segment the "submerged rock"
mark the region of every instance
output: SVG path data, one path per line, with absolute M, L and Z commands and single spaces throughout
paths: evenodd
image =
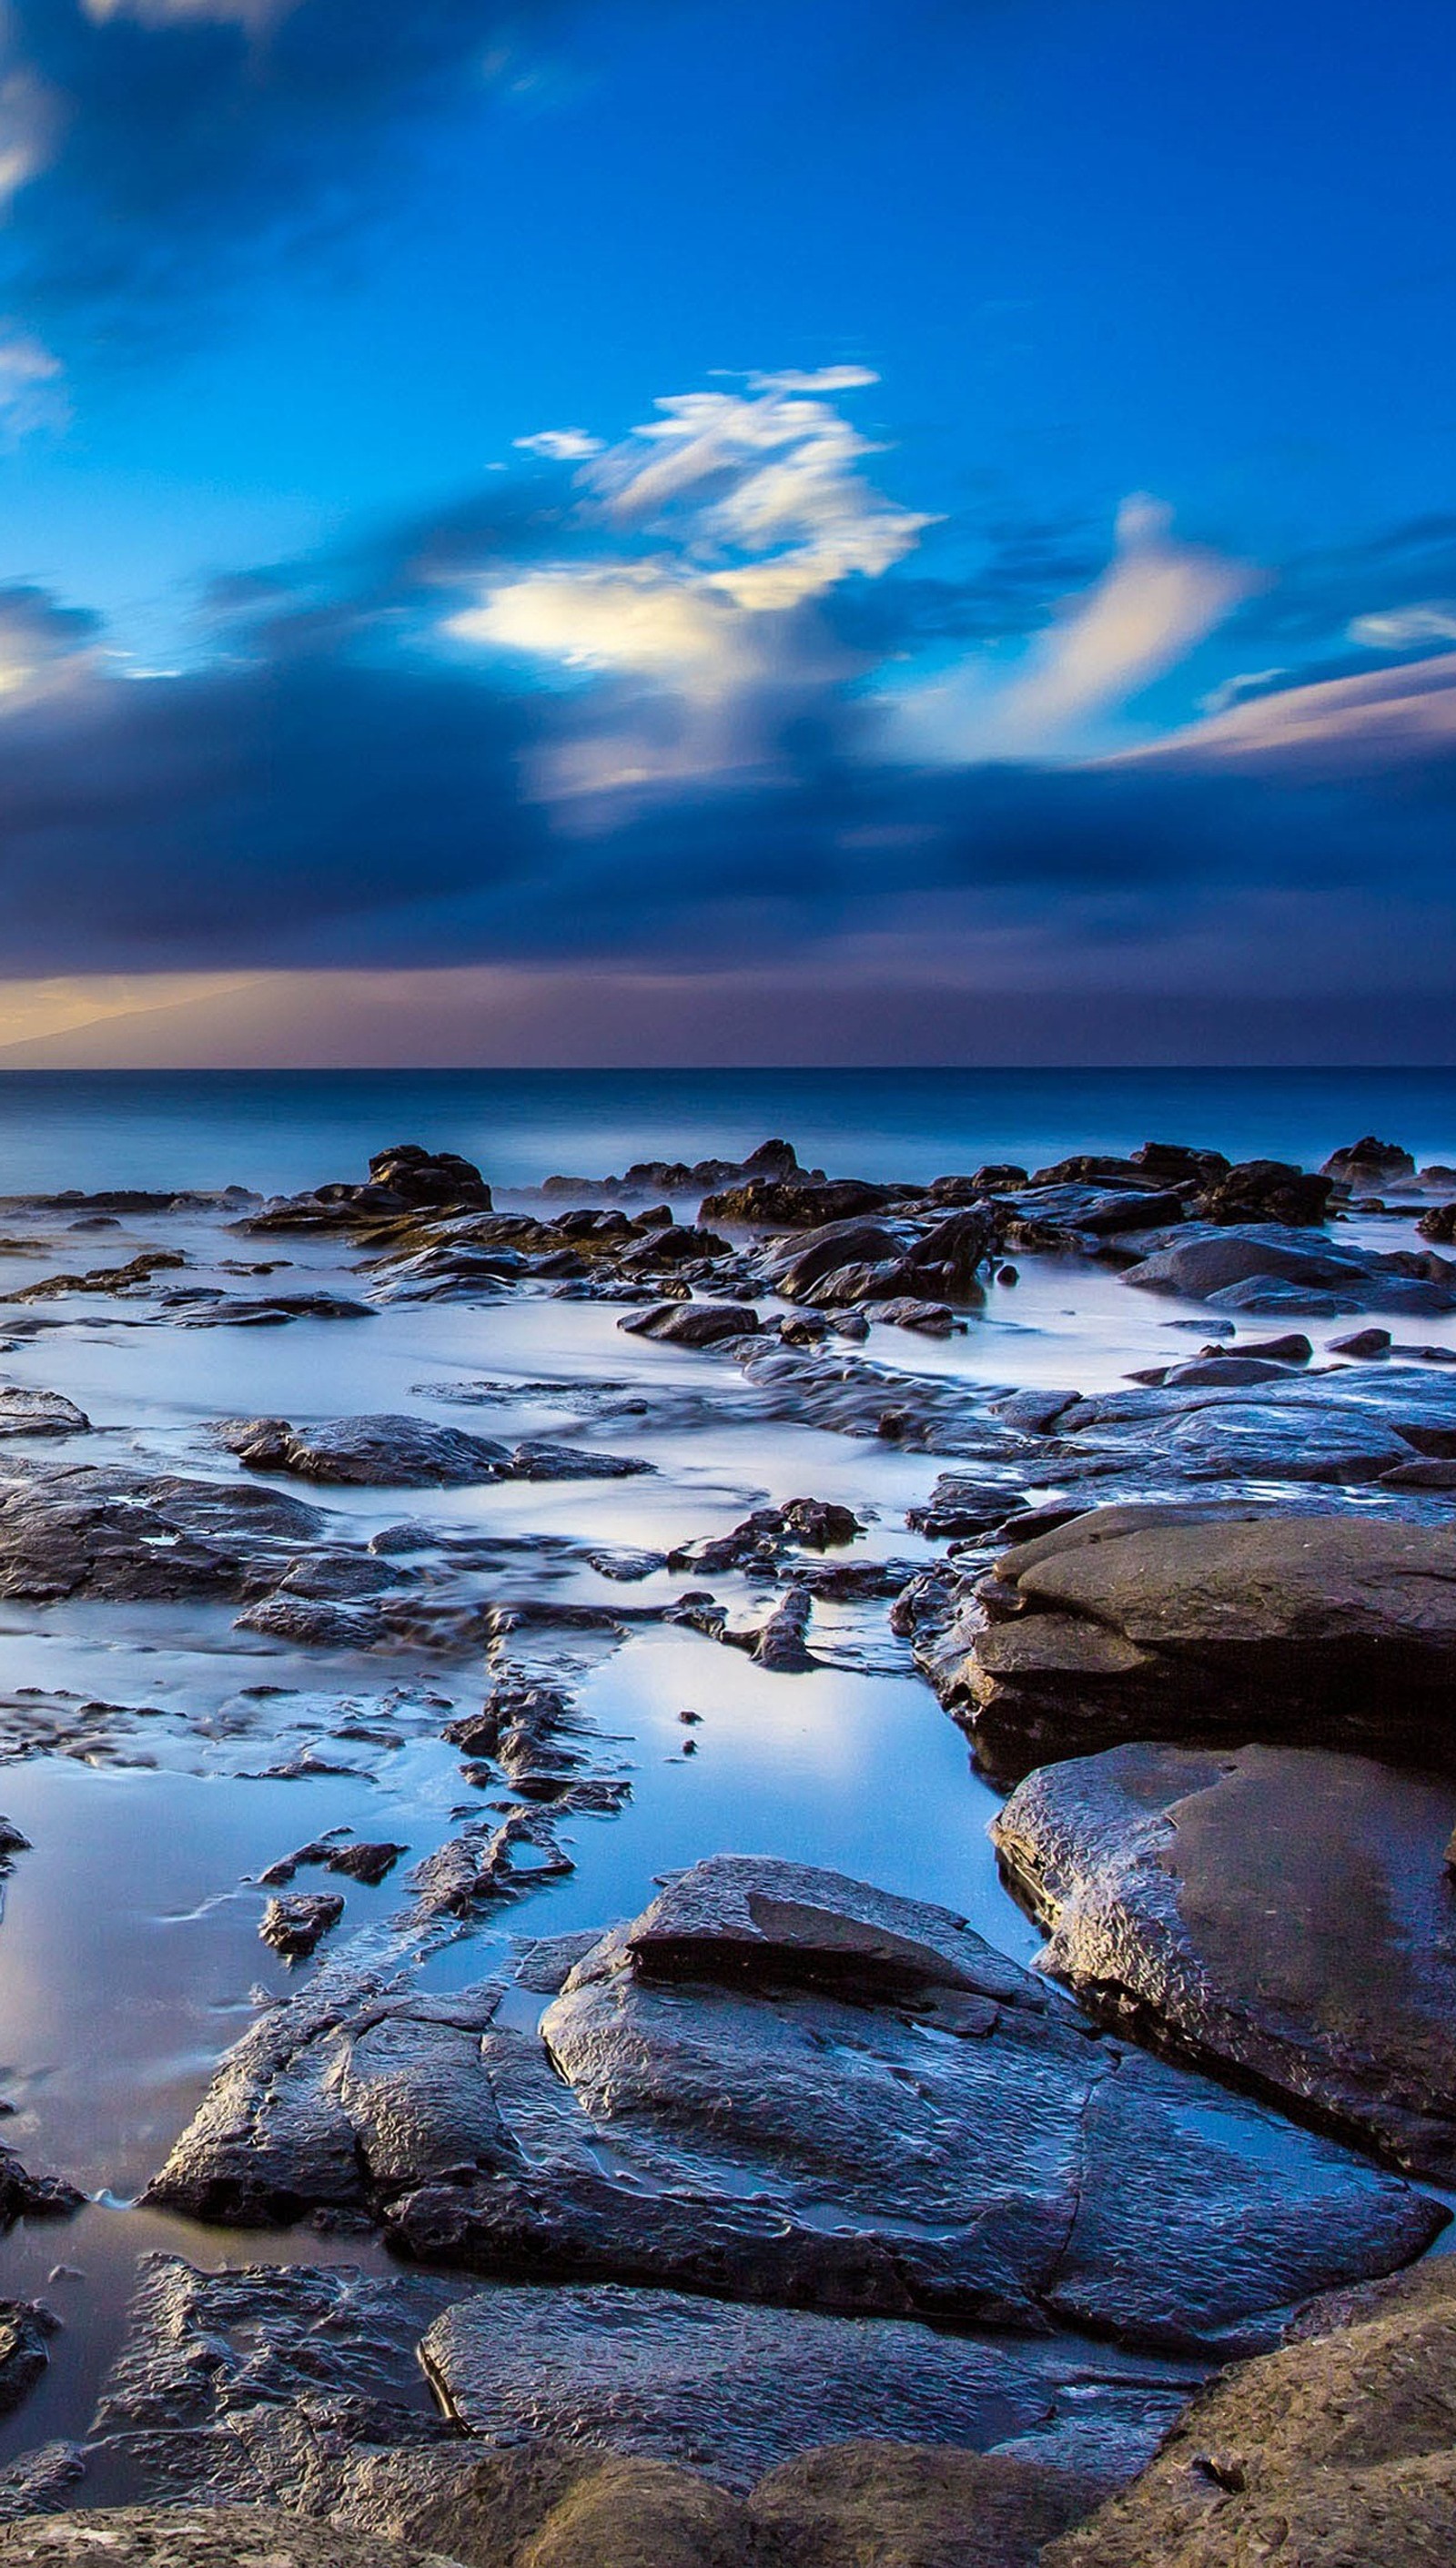
M 1042 1966 L 1069 1983 L 1093 2014 L 1258 2085 L 1418 2173 L 1448 2186 L 1456 2180 L 1456 1888 L 1443 1864 L 1456 1814 L 1456 1785 L 1338 1755 L 1255 1746 L 1221 1754 L 1138 1745 L 1040 1769 L 1020 1785 L 992 1827 L 1000 1856 L 1019 1894 L 1051 1931 Z
M 919 1655 L 943 1703 L 963 1721 L 992 1770 L 1015 1778 L 1037 1765 L 1140 1738 L 1243 1742 L 1251 1738 L 1360 1750 L 1434 1767 L 1456 1763 L 1456 1730 L 1451 1717 L 1456 1670 L 1456 1526 L 1410 1524 L 1347 1514 L 1286 1514 L 1216 1502 L 1207 1505 L 1123 1506 L 1093 1510 L 1003 1555 L 967 1612 L 929 1640 Z
M 1176 2353 L 1267 2344 L 1285 2308 L 1327 2284 L 1381 2272 L 1417 2253 L 1442 2223 L 1440 2207 L 1345 2152 L 1211 2085 L 1095 2037 L 1069 2003 L 987 1945 L 952 1914 L 797 1864 L 723 1856 L 683 1874 L 631 1927 L 615 1930 L 573 1969 L 535 2037 L 492 2024 L 497 1989 L 437 1998 L 340 1987 L 270 2011 L 221 2068 L 201 2110 L 145 2196 L 149 2203 L 231 2223 L 286 2221 L 315 2206 L 372 2211 L 409 2253 L 478 2270 L 688 2286 L 754 2300 L 1045 2330 L 1056 2319 Z
M 1252 2568 L 1255 2562 L 1289 2562 L 1289 2568 L 1440 2568 L 1456 2554 L 1456 2269 L 1440 2258 L 1393 2285 L 1355 2296 L 1344 2310 L 1311 2313 L 1307 2325 L 1320 2332 L 1224 2374 L 1196 2402 L 1143 2477 L 1043 2553 L 1042 2568 Z
M 46 2305 L 37 2301 L 0 2301 L 0 2414 L 8 2414 L 24 2403 L 49 2366 L 48 2340 L 57 2332 L 60 2322 Z

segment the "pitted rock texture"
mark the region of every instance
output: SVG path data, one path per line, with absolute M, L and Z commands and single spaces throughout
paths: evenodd
M 1287 1514 L 1218 1503 L 1094 1509 L 1004 1554 L 964 1610 L 925 1642 L 921 1660 L 942 1701 L 968 1728 L 985 1765 L 1012 1779 L 1041 1764 L 1137 1738 L 1242 1744 L 1251 1737 L 1363 1751 L 1436 1768 L 1456 1764 L 1456 1525 L 1417 1525 L 1346 1514 Z
M 437 2554 L 292 2516 L 272 2508 L 138 2507 L 31 2517 L 0 2527 L 0 2568 L 96 2568 L 103 2559 L 109 2568 L 463 2568 Z
M 1042 2553 L 1042 2568 L 1445 2568 L 1456 2553 L 1456 2269 L 1438 2258 L 1386 2291 L 1358 2297 L 1345 2311 L 1311 2315 L 1320 2332 L 1227 2373 L 1201 2396 L 1142 2478 Z
M 477 2270 L 689 2286 L 744 2299 L 1044 2329 L 1055 2319 L 1177 2353 L 1267 2344 L 1282 2309 L 1333 2282 L 1390 2270 L 1429 2243 L 1444 2214 L 1405 2185 L 1239 2097 L 1094 2036 L 1069 2002 L 988 1946 L 952 1914 L 797 1864 L 724 1856 L 695 1868 L 575 1966 L 535 2036 L 493 2025 L 494 1989 L 431 1998 L 336 1984 L 269 2011 L 229 2059 L 146 2199 L 161 2206 L 235 2224 L 285 2221 L 315 2207 L 374 2213 L 409 2254 Z
M 1051 1929 L 1043 1967 L 1068 1982 L 1097 2018 L 1174 2044 L 1214 2069 L 1231 2070 L 1421 2174 L 1448 2186 L 1456 2180 L 1456 1885 L 1444 1862 L 1456 1812 L 1456 1783 L 1327 1753 L 1253 1747 L 1223 1754 L 1138 1745 L 1040 1769 L 1019 1786 L 992 1828 L 1003 1863 L 1023 1900 Z

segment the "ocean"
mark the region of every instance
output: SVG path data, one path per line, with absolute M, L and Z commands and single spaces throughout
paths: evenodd
M 1424 1159 L 1456 1160 L 1456 1070 L 981 1070 L 836 1071 L 9 1072 L 0 1074 L 0 1194 L 75 1187 L 197 1187 L 234 1183 L 273 1192 L 362 1173 L 369 1152 L 401 1139 L 464 1152 L 502 1189 L 535 1185 L 552 1172 L 596 1177 L 644 1157 L 736 1156 L 773 1133 L 792 1140 L 805 1163 L 876 1178 L 922 1179 L 1003 1159 L 1036 1167 L 1072 1150 L 1125 1150 L 1152 1136 L 1315 1165 L 1333 1149 L 1372 1129 Z

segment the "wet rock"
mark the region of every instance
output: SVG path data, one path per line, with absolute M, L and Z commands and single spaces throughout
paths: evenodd
M 1204 1220 L 1220 1223 L 1276 1223 L 1294 1226 L 1317 1226 L 1323 1222 L 1332 1187 L 1328 1174 L 1310 1175 L 1291 1163 L 1258 1159 L 1233 1165 L 1204 1190 L 1197 1207 Z
M 146 1287 L 155 1272 L 185 1267 L 188 1258 L 179 1251 L 156 1250 L 144 1252 L 123 1266 L 72 1273 L 60 1273 L 37 1281 L 11 1297 L 15 1302 L 28 1304 L 77 1295 L 110 1294 L 126 1295 Z
M 557 1174 L 546 1177 L 540 1191 L 547 1196 L 636 1195 L 664 1192 L 682 1194 L 759 1179 L 802 1178 L 809 1182 L 823 1182 L 823 1170 L 801 1171 L 793 1145 L 777 1136 L 762 1143 L 743 1160 L 706 1159 L 695 1162 L 652 1160 L 632 1164 L 623 1175 L 591 1179 Z M 660 1207 L 664 1221 L 673 1219 L 670 1206 Z
M 113 2568 L 455 2568 L 439 2554 L 340 2529 L 263 2506 L 101 2508 L 29 2518 L 0 2526 L 0 2568 L 95 2568 L 100 2556 Z
M 1209 1355 L 1158 1371 L 1158 1380 L 1173 1386 L 1206 1387 L 1238 1387 L 1288 1377 L 1286 1364 L 1278 1360 L 1260 1358 L 1239 1352 Z
M 622 1272 L 629 1275 L 648 1274 L 663 1266 L 681 1266 L 691 1261 L 709 1260 L 728 1255 L 730 1243 L 712 1230 L 695 1225 L 672 1223 L 653 1232 L 621 1259 Z
M 83 2206 L 86 2196 L 63 2178 L 31 2174 L 14 2151 L 0 2146 L 0 2228 L 7 2228 L 18 2219 L 68 2217 Z
M 751 1638 L 750 1653 L 760 1666 L 777 1673 L 798 1673 L 810 1670 L 816 1663 L 806 1643 L 813 1599 L 806 1589 L 795 1587 L 782 1599 Z M 738 1638 L 726 1633 L 724 1638 Z
M 1226 2373 L 1198 2399 L 1143 2477 L 1042 2553 L 1042 2568 L 1245 2568 L 1276 2559 L 1299 2568 L 1438 2568 L 1456 2552 L 1456 2270 L 1441 2258 L 1385 2289 L 1353 2297 L 1342 2322 L 1310 2314 L 1317 2333 Z
M 552 1440 L 536 1438 L 520 1443 L 510 1454 L 508 1476 L 523 1480 L 553 1481 L 587 1479 L 617 1479 L 650 1473 L 655 1467 L 647 1460 L 563 1444 Z
M 1358 1305 L 1360 1296 L 1354 1287 L 1343 1287 L 1337 1292 L 1262 1276 L 1251 1276 L 1207 1296 L 1211 1308 L 1230 1311 L 1247 1318 L 1332 1318 Z
M 708 1193 L 699 1207 L 702 1222 L 720 1221 L 771 1230 L 806 1229 L 879 1211 L 896 1201 L 900 1189 L 857 1179 L 828 1180 L 801 1173 L 784 1178 L 760 1177 Z
M 619 1330 L 693 1348 L 709 1347 L 755 1332 L 760 1324 L 753 1308 L 736 1303 L 685 1302 L 672 1301 L 652 1306 L 648 1311 L 630 1313 L 618 1322 Z
M 218 1438 L 248 1469 L 291 1473 L 320 1481 L 359 1485 L 462 1485 L 502 1476 L 510 1464 L 506 1446 L 422 1419 L 402 1415 L 334 1420 L 307 1431 L 295 1430 L 282 1419 L 227 1420 L 216 1431 Z
M 785 2464 L 760 2485 L 749 2502 L 753 2523 L 783 2568 L 1036 2568 L 1045 2543 L 1085 2517 L 1100 2492 L 1095 2480 L 1023 2460 L 876 2440 L 844 2443 Z
M 213 1481 L 88 1465 L 32 1475 L 0 1496 L 0 1596 L 45 1603 L 73 1596 L 100 1596 L 122 1601 L 239 1595 L 267 1580 L 270 1559 L 280 1573 L 288 1557 L 323 1529 L 318 1511 L 278 1492 Z
M 1391 1332 L 1380 1329 L 1372 1328 L 1353 1333 L 1341 1339 L 1328 1341 L 1327 1352 L 1360 1361 L 1366 1361 L 1383 1357 L 1390 1352 L 1392 1343 Z
M 819 1427 L 855 1438 L 888 1436 L 906 1448 L 987 1460 L 1021 1460 L 1033 1450 L 1028 1437 L 1005 1423 L 1005 1413 L 994 1410 L 988 1397 L 953 1379 L 907 1375 L 836 1350 L 798 1350 L 767 1342 L 746 1347 L 738 1357 L 743 1375 L 758 1396 L 763 1416 Z
M 798 1239 L 778 1243 L 758 1261 L 764 1286 L 791 1301 L 820 1299 L 816 1290 L 829 1275 L 849 1269 L 897 1263 L 912 1236 L 904 1226 L 893 1228 L 871 1219 L 851 1217 L 821 1225 Z
M 934 1538 L 969 1537 L 1001 1527 L 1019 1503 L 1015 1492 L 1004 1484 L 949 1472 L 937 1478 L 929 1499 L 906 1510 L 906 1527 Z
M 1370 1192 L 1415 1177 L 1415 1163 L 1411 1154 L 1399 1145 L 1382 1141 L 1373 1135 L 1366 1135 L 1351 1145 L 1337 1150 L 1323 1163 L 1320 1173 L 1338 1186 L 1360 1193 Z
M 491 1193 L 475 1165 L 454 1152 L 429 1152 L 417 1144 L 400 1144 L 372 1156 L 366 1183 L 332 1182 L 291 1198 L 274 1198 L 232 1226 L 241 1232 L 258 1233 L 298 1229 L 350 1229 L 409 1213 L 429 1215 L 454 1210 L 490 1211 Z
M 54 1437 L 89 1432 L 91 1423 L 85 1414 L 64 1396 L 53 1392 L 10 1387 L 0 1390 L 0 1438 L 41 1436 Z
M 1173 1242 L 1125 1269 L 1121 1281 L 1143 1290 L 1179 1294 L 1190 1299 L 1205 1299 L 1255 1278 L 1312 1287 L 1357 1286 L 1367 1279 L 1367 1261 L 1356 1252 L 1336 1247 L 1323 1236 L 1290 1237 L 1288 1226 L 1274 1224 L 1221 1228 L 1195 1224 L 1186 1238 Z
M 1456 1244 L 1456 1200 L 1433 1207 L 1419 1218 L 1416 1227 L 1421 1236 L 1435 1243 L 1446 1245 Z
M 964 1721 L 991 1769 L 1015 1778 L 1037 1765 L 1137 1738 L 1288 1742 L 1363 1750 L 1433 1767 L 1456 1763 L 1449 1709 L 1456 1666 L 1456 1529 L 1337 1514 L 1282 1514 L 1216 1503 L 1098 1508 L 1002 1556 L 971 1614 L 929 1642 L 921 1660 L 944 1703 Z
M 574 1970 L 534 2036 L 491 2025 L 494 1989 L 439 1998 L 338 1987 L 270 2011 L 225 2064 L 146 2201 L 231 2223 L 289 2220 L 313 2205 L 371 2210 L 414 2256 L 479 2270 L 670 2285 L 747 2299 L 1044 2330 L 1052 2318 L 1174 2353 L 1267 2344 L 1281 2310 L 1317 2288 L 1387 2270 L 1429 2241 L 1443 2214 L 1396 2179 L 1225 2091 L 1091 2035 L 1070 2005 L 945 1912 L 795 1864 L 722 1856 L 682 1877 L 630 1928 L 614 1931 Z
M 321 1291 L 279 1294 L 265 1299 L 239 1297 L 211 1300 L 169 1313 L 173 1323 L 184 1327 L 259 1326 L 284 1325 L 303 1318 L 345 1321 L 377 1317 L 370 1305 L 349 1297 Z
M 365 1842 L 361 1841 L 335 1842 L 327 1838 L 314 1840 L 268 1866 L 257 1877 L 265 1887 L 284 1887 L 300 1869 L 312 1866 L 325 1867 L 374 1887 L 385 1879 L 407 1847 L 394 1841 Z
M 270 1900 L 258 1929 L 261 1939 L 288 1960 L 310 1957 L 324 1934 L 337 1924 L 344 1911 L 344 1898 L 337 1894 L 300 1894 Z
M 0 2300 L 0 2414 L 8 2414 L 24 2403 L 49 2366 L 48 2341 L 61 2324 L 44 2302 Z
M 1456 1785 L 1336 1754 L 1257 1747 L 1217 1753 L 1138 1745 L 1038 1770 L 1014 1795 L 992 1828 L 1002 1860 L 1021 1898 L 1051 1930 L 1043 1966 L 1068 1982 L 1096 2015 L 1248 2080 L 1417 2173 L 1449 2186 L 1456 2175 L 1456 1894 L 1442 1862 L 1456 1816 Z
M 933 1336 L 948 1336 L 965 1327 L 948 1305 L 932 1303 L 908 1296 L 900 1296 L 875 1304 L 872 1315 L 880 1324 L 898 1327 Z
M 1100 2467 L 1095 2494 L 1146 2454 L 1186 2402 L 1189 2389 L 1172 2375 L 1108 2349 L 1100 2363 L 1072 2339 L 1023 2344 L 944 2333 L 913 2322 L 848 2318 L 614 2285 L 497 2287 L 451 2304 L 425 2334 L 420 2356 L 447 2414 L 473 2434 L 501 2443 L 533 2432 L 705 2470 L 738 2488 L 797 2455 L 867 2432 L 930 2447 L 988 2444 L 1085 2414 Z
M 778 1512 L 785 1531 L 805 1546 L 820 1550 L 853 1542 L 865 1528 L 851 1508 L 839 1503 L 811 1498 L 795 1498 L 786 1502 Z

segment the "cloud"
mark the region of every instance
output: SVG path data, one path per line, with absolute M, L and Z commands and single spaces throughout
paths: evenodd
M 812 611 L 848 581 L 880 579 L 907 555 L 931 520 L 888 497 L 867 478 L 864 463 L 878 451 L 825 397 L 871 380 L 861 368 L 844 368 L 813 375 L 751 378 L 753 391 L 692 393 L 661 398 L 654 418 L 585 463 L 571 531 L 576 556 L 486 580 L 473 602 L 446 615 L 441 629 L 456 643 L 525 655 L 558 669 L 638 682 L 658 699 L 654 706 L 625 702 L 534 766 L 535 791 L 573 801 L 753 768 L 773 757 L 772 733 L 816 691 L 848 675 L 851 657 Z M 664 723 L 664 707 L 676 703 L 679 719 Z
M 39 429 L 64 426 L 69 415 L 62 385 L 64 370 L 59 359 L 36 338 L 22 331 L 7 333 L 0 324 L 0 433 L 12 441 Z
M 1173 537 L 1170 510 L 1141 493 L 1124 501 L 1117 518 L 1115 558 L 1088 590 L 1067 600 L 1020 666 L 1004 676 L 977 662 L 900 691 L 896 710 L 907 739 L 925 753 L 953 759 L 1085 754 L 1090 726 L 1174 666 L 1264 581 L 1250 565 Z
M 13 980 L 142 975 L 492 973 L 555 992 L 542 1024 L 604 1026 L 581 993 L 611 984 L 626 1027 L 634 989 L 662 992 L 661 1043 L 693 1020 L 691 989 L 712 989 L 724 1046 L 734 1023 L 770 1028 L 750 994 L 775 982 L 780 1022 L 824 1047 L 826 1022 L 948 1027 L 1033 991 L 1083 1029 L 1092 992 L 1140 1007 L 1176 984 L 1195 1005 L 1272 1004 L 1292 946 L 1318 1001 L 1452 987 L 1456 969 L 1448 858 L 1456 812 L 1456 653 L 1290 686 L 1268 670 L 1222 711 L 1135 754 L 1075 756 L 1069 732 L 1186 648 L 1249 573 L 1134 509 L 1113 558 L 1052 615 L 1045 594 L 1086 539 L 1077 529 L 1001 527 L 963 584 L 914 560 L 925 520 L 885 490 L 873 453 L 819 389 L 677 397 L 601 456 L 521 467 L 428 516 L 353 534 L 303 560 L 240 571 L 207 597 L 209 659 L 179 675 L 130 676 L 91 615 L 21 585 L 0 593 L 0 974 Z M 884 710 L 887 675 L 933 631 L 1010 633 L 1034 627 L 1012 709 L 1029 746 L 921 758 Z M 979 671 L 1006 661 L 1004 638 L 977 653 Z
M 1366 647 L 1383 650 L 1404 650 L 1456 639 L 1456 600 L 1422 602 L 1401 608 L 1357 616 L 1348 626 L 1349 640 Z
M 596 456 L 603 451 L 603 441 L 578 428 L 548 430 L 517 438 L 512 442 L 516 449 L 552 461 L 579 461 Z
M 9 221 L 0 250 L 11 305 L 30 316 L 103 306 L 113 327 L 177 313 L 250 261 L 296 250 L 310 233 L 334 233 L 380 203 L 399 136 L 423 118 L 476 107 L 501 72 L 499 0 L 7 0 L 0 22 L 0 194 L 9 199 Z M 528 27 L 551 0 L 527 0 L 518 16 Z
M 62 607 L 40 588 L 30 585 L 0 586 L 0 720 L 15 711 L 94 679 L 101 669 L 100 620 L 88 610 Z
M 1129 756 L 1142 764 L 1209 771 L 1234 768 L 1331 782 L 1359 775 L 1443 765 L 1456 755 L 1456 653 L 1354 676 L 1284 687 L 1252 698 Z

